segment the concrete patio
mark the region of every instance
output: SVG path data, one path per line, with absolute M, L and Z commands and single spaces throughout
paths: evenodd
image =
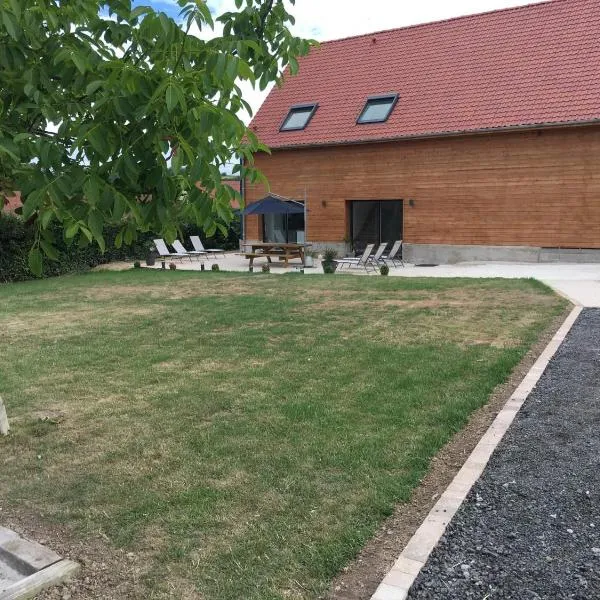
M 578 306 L 591 307 L 600 307 L 600 263 L 499 263 L 493 262 L 477 263 L 473 262 L 429 267 L 418 267 L 408 264 L 404 267 L 390 268 L 390 276 L 415 277 L 438 277 L 453 278 L 457 277 L 480 278 L 534 278 L 546 284 Z M 222 271 L 248 272 L 248 260 L 235 252 L 229 252 L 222 256 L 201 261 L 184 259 L 175 261 L 178 269 L 193 270 L 210 269 L 215 262 Z M 299 261 L 293 260 L 287 269 L 275 262 L 271 263 L 271 273 L 278 274 L 300 272 L 302 265 Z M 305 275 L 323 274 L 320 261 L 315 259 L 315 266 L 303 270 Z M 131 268 L 132 262 L 121 262 L 101 266 L 102 269 L 122 269 Z M 366 275 L 365 270 L 344 268 L 336 273 Z M 260 260 L 254 267 L 254 272 L 260 272 L 263 264 L 268 262 Z M 158 261 L 153 268 L 160 269 L 162 264 Z M 378 276 L 375 272 L 369 276 Z

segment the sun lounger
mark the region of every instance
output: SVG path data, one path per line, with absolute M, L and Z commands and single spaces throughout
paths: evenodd
M 391 262 L 394 267 L 396 267 L 398 262 L 404 268 L 404 262 L 402 256 L 402 240 L 398 240 L 394 242 L 394 243 L 388 255 L 382 255 L 381 260 L 386 265 L 388 261 Z
M 373 268 L 374 272 L 377 268 L 371 263 L 370 259 L 371 253 L 374 247 L 374 244 L 368 244 L 360 258 L 347 258 L 337 259 L 333 261 L 340 267 L 340 271 L 344 266 L 353 267 L 360 267 L 365 269 L 365 271 L 369 272 L 369 267 Z
M 224 249 L 219 249 L 213 248 L 209 249 L 205 249 L 201 240 L 199 236 L 190 236 L 190 240 L 195 250 L 195 251 L 204 252 L 215 257 L 215 259 L 217 254 L 223 254 L 225 257 L 225 253 Z
M 154 239 L 153 241 L 157 251 L 162 259 L 177 259 L 189 258 L 191 262 L 191 255 L 187 253 L 176 252 L 174 253 L 169 251 L 167 246 L 163 239 Z
M 195 250 L 191 251 L 188 251 L 179 240 L 175 240 L 172 245 L 176 252 L 182 254 L 186 254 L 200 258 L 206 258 L 208 252 Z

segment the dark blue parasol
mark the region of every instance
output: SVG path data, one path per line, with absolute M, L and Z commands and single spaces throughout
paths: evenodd
M 304 213 L 304 205 L 300 202 L 294 200 L 282 198 L 271 194 L 260 200 L 249 205 L 244 211 L 244 215 L 263 214 L 300 214 Z

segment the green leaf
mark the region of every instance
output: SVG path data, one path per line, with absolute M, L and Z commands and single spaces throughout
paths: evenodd
M 10 4 L 14 14 L 17 20 L 21 20 L 21 0 L 10 0 Z
M 86 227 L 80 224 L 79 227 L 80 230 L 87 240 L 90 242 L 93 240 L 93 236 L 91 231 Z
M 85 198 L 89 201 L 89 203 L 93 206 L 97 205 L 100 201 L 100 191 L 98 186 L 98 182 L 91 179 L 93 178 L 88 178 L 84 184 L 83 189 Z
M 130 15 L 131 19 L 135 19 L 143 15 L 149 14 L 153 13 L 151 7 L 147 6 L 140 6 L 136 7 L 132 10 Z
M 179 103 L 185 111 L 185 102 L 184 95 L 180 87 L 171 81 L 167 86 L 165 96 L 167 109 L 170 114 Z
M 78 232 L 80 227 L 78 222 L 73 222 L 72 224 L 67 227 L 65 231 L 65 235 L 66 239 L 70 239 L 74 238 L 77 233 Z
M 87 65 L 86 61 L 84 57 L 77 53 L 72 53 L 71 55 L 71 59 L 79 71 L 83 74 L 85 74 L 87 70 Z
M 59 259 L 58 253 L 56 249 L 53 245 L 46 241 L 42 239 L 39 242 L 42 249 L 48 258 L 54 261 L 58 261 Z
M 4 153 L 14 160 L 18 161 L 19 159 L 16 153 L 18 151 L 16 146 L 13 141 L 7 138 L 0 138 L 0 154 Z
M 47 228 L 51 221 L 54 214 L 55 213 L 51 210 L 45 210 L 41 213 L 40 222 L 41 220 L 41 225 L 43 229 L 47 229 Z
M 28 256 L 28 265 L 33 274 L 39 277 L 43 274 L 42 273 L 43 260 L 42 255 L 38 247 L 34 247 L 29 250 Z
M 94 150 L 103 158 L 107 157 L 110 152 L 110 148 L 109 148 L 106 135 L 103 127 L 99 125 L 96 125 L 88 132 L 87 137 Z
M 42 202 L 44 194 L 44 190 L 37 189 L 28 194 L 23 205 L 22 212 L 22 217 L 25 219 L 29 219 L 36 211 L 40 206 Z
M 86 95 L 90 96 L 94 94 L 100 87 L 104 85 L 105 82 L 101 80 L 97 80 L 90 83 L 86 86 Z
M 122 195 L 117 193 L 114 197 L 114 201 L 112 213 L 112 217 L 115 221 L 119 221 L 123 216 L 126 206 L 125 200 Z
M 14 16 L 10 13 L 5 10 L 2 15 L 2 20 L 5 27 L 8 33 L 15 41 L 19 41 L 20 35 L 20 31 L 16 20 Z
M 103 232 L 104 220 L 101 213 L 96 210 L 94 210 L 89 213 L 88 218 L 88 226 L 93 236 L 96 240 L 100 246 L 104 252 L 104 243 Z

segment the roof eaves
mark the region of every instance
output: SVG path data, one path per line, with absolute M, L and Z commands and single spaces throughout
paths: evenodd
M 541 129 L 547 129 L 596 125 L 600 125 L 600 117 L 595 119 L 553 122 L 543 122 L 473 129 L 459 130 L 452 130 L 440 132 L 430 132 L 397 136 L 364 138 L 342 140 L 327 142 L 297 143 L 289 145 L 271 145 L 272 150 L 291 149 L 352 145 L 422 139 L 428 139 L 474 135 L 478 135 L 490 133 L 501 133 L 515 131 L 523 131 Z

